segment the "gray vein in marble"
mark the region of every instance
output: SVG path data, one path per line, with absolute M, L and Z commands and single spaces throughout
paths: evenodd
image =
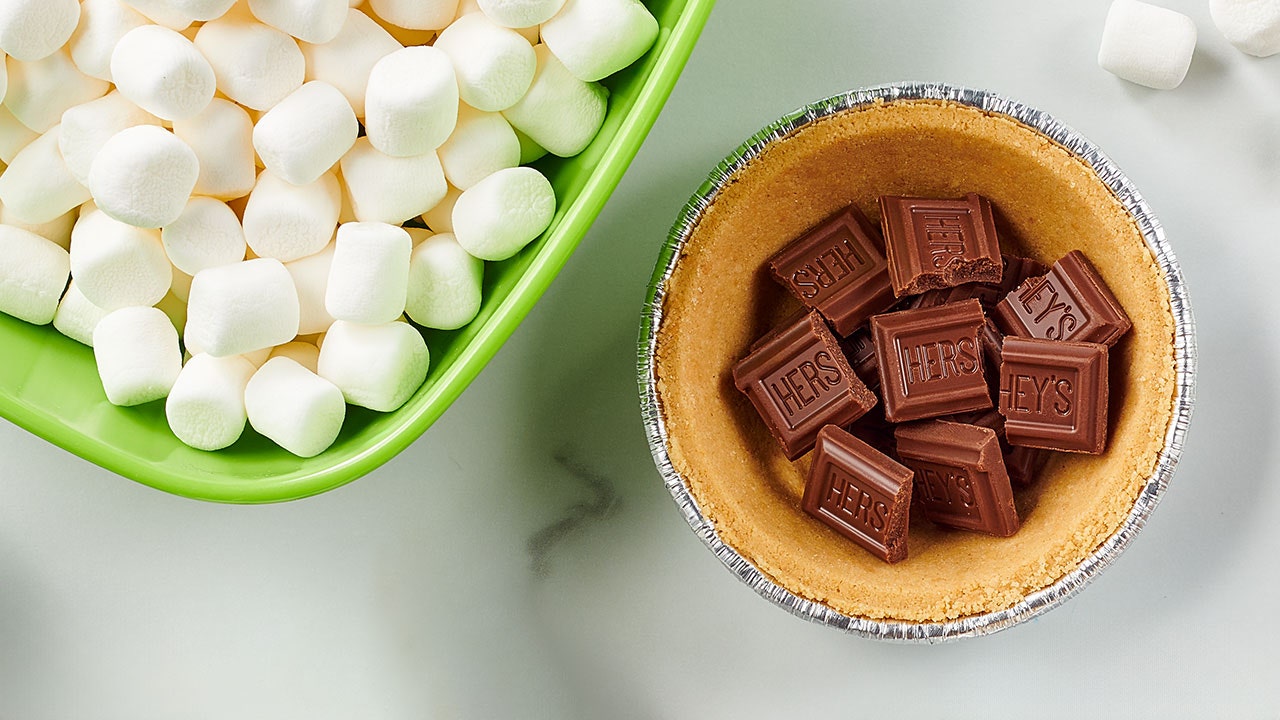
M 616 512 L 621 502 L 612 482 L 609 478 L 574 460 L 565 452 L 558 452 L 554 457 L 555 462 L 567 471 L 569 477 L 581 485 L 587 494 L 586 498 L 567 507 L 562 516 L 533 534 L 527 544 L 533 574 L 538 577 L 547 577 L 551 571 L 551 554 L 563 541 L 594 521 L 606 519 Z

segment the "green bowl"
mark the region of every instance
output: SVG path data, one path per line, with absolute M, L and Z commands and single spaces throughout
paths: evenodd
M 298 459 L 250 430 L 231 448 L 210 454 L 181 445 L 167 427 L 162 401 L 127 409 L 108 404 L 97 375 L 92 350 L 46 326 L 36 327 L 0 313 L 0 416 L 75 454 L 140 483 L 183 496 L 212 501 L 247 503 L 286 501 L 320 493 L 356 479 L 380 466 L 417 439 L 469 385 L 539 299 L 586 233 L 637 152 L 675 84 L 710 13 L 714 0 L 649 0 L 645 3 L 660 23 L 660 34 L 653 48 L 638 63 L 604 81 L 611 91 L 609 110 L 600 134 L 583 153 L 571 159 L 547 158 L 535 164 L 552 180 L 560 206 L 548 231 L 514 258 L 485 266 L 484 302 L 477 318 L 467 328 L 452 332 L 425 331 L 433 366 L 425 383 L 404 407 L 388 415 L 351 407 L 339 438 L 329 450 L 311 459 Z

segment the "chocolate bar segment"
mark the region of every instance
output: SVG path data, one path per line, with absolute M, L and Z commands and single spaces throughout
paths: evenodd
M 1010 337 L 1005 338 L 1000 372 L 999 409 L 1005 420 L 1005 433 L 1010 445 L 1095 454 L 1102 453 L 1106 445 L 1108 393 L 1107 346 L 1100 343 L 1080 343 Z
M 972 282 L 1000 283 L 1003 268 L 991 205 L 986 199 L 973 192 L 958 200 L 887 196 L 879 198 L 890 280 L 896 296 L 918 294 L 930 289 L 951 287 Z
M 854 371 L 872 391 L 876 391 L 880 385 L 880 381 L 877 365 L 875 346 L 869 326 L 864 325 L 840 340 L 840 346 L 846 358 Z
M 877 403 L 876 397 L 855 374 L 841 352 L 837 339 L 817 312 L 812 310 L 782 332 L 770 333 L 768 340 L 754 347 L 748 356 L 733 368 L 735 386 L 747 395 L 772 433 L 781 444 L 787 457 L 793 461 L 812 448 L 822 427 L 828 424 L 847 424 L 864 414 Z
M 968 283 L 949 288 L 929 290 L 916 297 L 910 307 L 932 307 L 971 298 L 979 300 L 985 310 L 991 310 L 1012 291 L 1030 277 L 1047 274 L 1048 270 L 1044 265 L 1032 259 L 1002 255 L 1003 271 L 999 283 Z
M 952 422 L 975 425 L 993 430 L 999 438 L 1006 471 L 1011 482 L 1016 485 L 1028 485 L 1035 479 L 1035 475 L 1048 459 L 1048 451 L 1037 448 L 1009 445 L 1007 441 L 1004 416 L 995 408 L 989 410 L 966 413 L 949 416 L 943 419 Z M 873 412 L 856 422 L 855 427 L 877 413 Z M 999 367 L 998 361 L 993 367 Z
M 810 471 L 802 500 L 802 508 L 808 513 L 886 562 L 895 563 L 907 558 L 907 536 L 913 474 L 911 470 L 836 426 L 827 426 L 819 433 Z
M 886 420 L 900 422 L 989 408 L 992 404 L 985 377 L 979 333 L 985 320 L 979 301 L 968 300 L 933 308 L 914 309 L 872 317 L 871 325 L 876 351 Z
M 1094 267 L 1080 251 L 1072 251 L 1055 263 L 1047 274 L 1028 279 L 996 306 L 995 317 L 1007 335 L 1079 342 L 1094 342 L 1112 345 L 1132 327 L 1130 319 Z
M 826 220 L 787 246 L 768 261 L 773 276 L 804 304 L 822 313 L 840 335 L 847 335 L 871 315 L 887 309 L 895 299 L 889 282 L 887 261 L 880 247 L 876 229 L 855 206 L 851 205 Z
M 914 499 L 926 518 L 939 525 L 977 531 L 1003 537 L 1014 534 L 1020 525 L 997 434 L 989 428 L 937 420 L 899 426 L 896 430 L 897 448 L 900 461 L 915 472 Z

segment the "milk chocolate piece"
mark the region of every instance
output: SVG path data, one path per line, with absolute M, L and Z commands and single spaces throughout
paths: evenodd
M 748 396 L 770 430 L 781 444 L 788 459 L 795 460 L 812 448 L 822 427 L 828 424 L 846 425 L 864 414 L 877 403 L 876 397 L 855 374 L 841 352 L 836 338 L 816 311 L 810 311 L 795 323 L 752 349 L 749 355 L 733 368 L 735 386 Z
M 802 498 L 802 507 L 808 513 L 886 562 L 895 563 L 907 558 L 907 533 L 912 490 L 912 471 L 838 427 L 828 425 L 819 433 L 808 479 Z
M 880 382 L 876 357 L 875 346 L 869 326 L 863 325 L 840 341 L 841 348 L 850 365 L 859 378 L 873 391 L 879 390 Z
M 1000 283 L 1003 268 L 991 205 L 986 199 L 973 192 L 958 200 L 886 196 L 879 197 L 882 226 L 886 243 L 889 277 L 897 297 L 974 282 Z
M 840 335 L 847 335 L 871 315 L 887 309 L 895 300 L 889 283 L 887 262 L 876 229 L 855 206 L 851 205 L 821 223 L 787 246 L 768 261 L 773 276 L 805 305 L 822 313 Z
M 876 351 L 886 420 L 900 422 L 989 408 L 993 405 L 984 374 L 979 332 L 985 321 L 979 301 L 973 299 L 934 308 L 913 309 L 872 317 L 871 325 Z
M 1003 269 L 1000 281 L 996 283 L 968 283 L 950 288 L 929 290 L 916 297 L 910 307 L 932 307 L 971 298 L 979 300 L 986 311 L 990 311 L 1012 291 L 1030 277 L 1047 274 L 1048 270 L 1044 265 L 1032 259 L 1006 255 L 1002 255 Z
M 1105 448 L 1107 429 L 1108 383 L 1107 346 L 1099 343 L 1081 343 L 1011 337 L 1005 339 L 1000 370 L 999 409 L 1005 420 L 1005 433 L 1010 445 L 1095 454 L 1101 454 Z
M 937 420 L 899 426 L 896 430 L 898 456 L 915 474 L 914 499 L 925 517 L 939 525 L 977 531 L 1003 537 L 1014 534 L 1020 525 L 997 434 L 989 428 Z
M 1027 279 L 995 307 L 995 317 L 1007 335 L 1079 342 L 1094 342 L 1112 345 L 1133 326 L 1130 319 L 1088 259 L 1080 251 L 1072 251 L 1055 263 L 1047 274 Z
M 953 422 L 974 425 L 991 429 L 995 432 L 999 440 L 1006 470 L 1011 483 L 1018 485 L 1029 485 L 1035 478 L 1036 474 L 1048 458 L 1048 451 L 1037 448 L 1009 445 L 1007 441 L 1004 416 L 996 408 L 988 410 L 966 413 L 949 416 L 943 419 Z M 866 418 L 876 414 L 870 413 L 855 423 L 855 427 Z M 999 367 L 998 361 L 993 367 Z

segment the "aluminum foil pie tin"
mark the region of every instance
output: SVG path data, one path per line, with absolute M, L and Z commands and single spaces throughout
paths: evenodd
M 1076 131 L 1046 113 L 995 93 L 945 84 L 912 82 L 884 85 L 842 93 L 795 110 L 757 133 L 717 165 L 680 213 L 659 255 L 641 324 L 638 368 L 643 417 L 651 451 L 663 481 L 693 531 L 735 575 L 771 602 L 800 617 L 847 632 L 873 638 L 911 642 L 935 642 L 994 633 L 1035 617 L 1071 598 L 1113 562 L 1139 532 L 1165 492 L 1182 451 L 1194 401 L 1196 356 L 1194 321 L 1181 270 L 1159 222 L 1132 183 L 1104 153 Z M 820 603 L 807 600 L 778 585 L 720 538 L 712 522 L 703 512 L 669 457 L 667 432 L 656 385 L 656 341 L 662 321 L 667 285 L 685 246 L 704 214 L 727 182 L 771 144 L 822 118 L 864 108 L 876 103 L 918 99 L 946 101 L 1009 117 L 1043 134 L 1087 164 L 1131 214 L 1157 262 L 1167 286 L 1175 324 L 1174 361 L 1176 366 L 1174 412 L 1157 463 L 1121 526 L 1075 569 L 1007 609 L 940 622 L 910 622 L 872 619 L 846 615 Z

